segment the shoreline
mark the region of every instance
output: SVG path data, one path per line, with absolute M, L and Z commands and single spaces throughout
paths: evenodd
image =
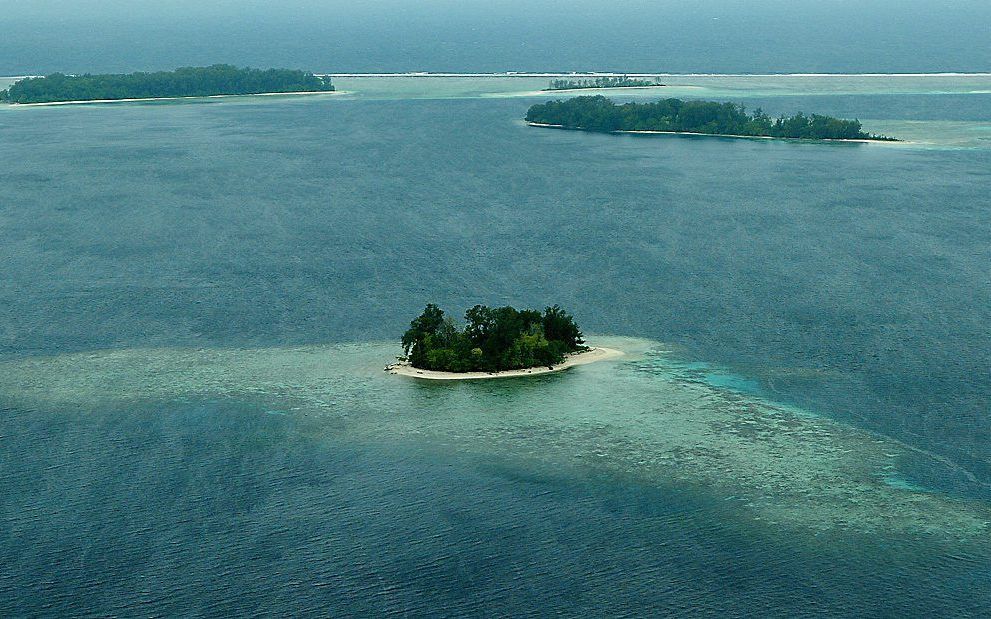
M 496 372 L 469 372 L 461 373 L 425 370 L 413 367 L 407 363 L 398 363 L 386 366 L 386 371 L 393 375 L 405 376 L 418 379 L 451 381 L 452 380 L 472 380 L 521 377 L 557 373 L 573 367 L 618 358 L 626 354 L 622 351 L 614 349 L 601 347 L 594 347 L 587 351 L 568 355 L 564 362 L 550 368 L 545 366 L 515 370 L 508 370 Z
M 731 134 L 716 134 L 693 132 L 637 130 L 595 131 L 586 129 L 567 127 L 562 125 L 524 121 L 530 127 L 549 128 L 571 131 L 581 131 L 595 133 L 643 135 L 677 135 L 742 139 L 776 140 L 800 142 L 831 142 L 854 143 L 883 144 L 904 144 L 907 142 L 900 140 L 851 139 L 837 138 L 801 138 L 766 136 L 754 136 Z
M 160 97 L 140 98 L 110 99 L 80 100 L 27 103 L 7 103 L 11 107 L 45 107 L 71 105 L 102 104 L 111 103 L 170 101 L 202 99 L 212 99 L 265 96 L 304 96 L 327 95 L 338 95 L 349 94 L 349 91 L 336 91 L 310 91 L 274 92 L 243 94 L 227 94 L 192 96 Z

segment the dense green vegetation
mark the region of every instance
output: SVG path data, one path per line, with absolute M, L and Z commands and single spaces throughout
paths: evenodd
M 29 78 L 19 81 L 0 93 L 0 100 L 16 103 L 36 103 L 68 101 L 104 100 L 249 94 L 285 92 L 334 91 L 330 78 L 321 77 L 299 70 L 277 69 L 260 70 L 219 64 L 207 67 L 188 67 L 166 72 L 69 76 L 60 73 L 38 78 Z
M 587 79 L 556 79 L 551 81 L 550 85 L 546 90 L 562 90 L 608 88 L 638 87 L 663 86 L 656 78 L 652 81 L 621 76 L 622 77 L 599 77 Z
M 582 334 L 572 317 L 558 306 L 549 307 L 542 313 L 535 310 L 517 310 L 512 307 L 490 308 L 479 304 L 465 312 L 465 327 L 460 328 L 435 304 L 428 304 L 422 314 L 411 322 L 411 326 L 402 339 L 402 345 L 407 359 L 414 367 L 428 370 L 456 372 L 486 371 L 491 372 L 554 365 L 562 362 L 568 353 L 586 350 Z
M 863 132 L 859 120 L 846 120 L 815 114 L 807 116 L 801 112 L 791 117 L 771 118 L 760 109 L 748 114 L 743 105 L 706 101 L 685 101 L 678 99 L 666 99 L 654 102 L 617 104 L 604 96 L 578 96 L 565 101 L 558 100 L 532 106 L 526 114 L 526 121 L 589 131 L 659 131 L 807 139 L 863 139 L 890 140 L 894 139 Z

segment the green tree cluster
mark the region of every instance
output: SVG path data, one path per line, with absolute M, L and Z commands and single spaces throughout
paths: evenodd
M 436 305 L 428 304 L 422 314 L 414 320 L 402 339 L 403 352 L 413 367 L 429 370 L 454 372 L 497 371 L 554 365 L 562 362 L 568 353 L 586 350 L 582 334 L 571 315 L 556 305 L 545 309 L 543 313 L 535 310 L 517 310 L 510 306 L 495 308 L 477 305 L 466 311 L 464 328 L 460 328 Z
M 563 90 L 607 88 L 639 87 L 660 86 L 662 85 L 656 77 L 653 81 L 641 79 L 631 78 L 625 75 L 620 77 L 600 77 L 584 79 L 556 79 L 551 81 L 550 86 L 545 90 Z
M 654 102 L 617 104 L 603 96 L 578 96 L 565 101 L 559 100 L 531 106 L 526 115 L 526 121 L 561 126 L 565 128 L 593 131 L 661 131 L 808 139 L 868 139 L 893 141 L 893 138 L 865 133 L 859 120 L 846 120 L 815 114 L 807 116 L 800 112 L 794 116 L 772 119 L 760 109 L 748 114 L 744 106 L 729 102 L 724 103 L 696 100 L 665 99 Z
M 111 100 L 142 98 L 186 97 L 291 92 L 320 92 L 333 91 L 334 87 L 330 79 L 299 70 L 238 68 L 230 65 L 217 64 L 209 67 L 187 67 L 169 71 L 145 73 L 90 75 L 66 75 L 58 73 L 44 77 L 22 79 L 0 93 L 0 100 L 16 103 L 39 103 L 64 101 Z

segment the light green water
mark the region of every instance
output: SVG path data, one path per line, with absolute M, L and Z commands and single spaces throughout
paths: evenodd
M 991 94 L 991 74 L 933 75 L 675 75 L 659 76 L 665 87 L 654 89 L 608 89 L 554 92 L 543 91 L 551 78 L 510 76 L 461 77 L 417 76 L 335 77 L 335 84 L 355 97 L 372 99 L 561 98 L 585 94 L 604 94 L 611 97 L 638 98 L 680 97 L 714 99 L 773 99 L 783 97 L 835 97 L 900 96 L 909 104 L 912 97 L 949 95 L 964 96 L 979 96 Z M 913 148 L 991 148 L 991 120 L 952 120 L 885 118 L 872 109 L 835 112 L 817 108 L 823 104 L 818 100 L 799 105 L 808 113 L 818 111 L 859 117 L 871 132 L 895 136 L 906 142 L 897 146 Z
M 522 461 L 537 461 L 565 469 L 592 469 L 650 483 L 677 483 L 697 487 L 737 504 L 757 521 L 773 526 L 812 530 L 882 531 L 972 539 L 989 534 L 989 506 L 930 493 L 900 477 L 899 461 L 920 455 L 899 443 L 753 394 L 756 386 L 712 367 L 678 361 L 662 344 L 635 338 L 596 338 L 594 343 L 626 350 L 625 358 L 571 369 L 559 375 L 503 380 L 438 384 L 390 375 L 381 369 L 396 352 L 393 344 L 315 346 L 259 349 L 125 349 L 6 361 L 0 365 L 0 392 L 8 405 L 53 411 L 102 410 L 142 403 L 210 399 L 255 402 L 273 414 L 306 417 L 314 434 L 356 441 L 414 442 L 457 453 L 494 454 Z
M 666 87 L 659 89 L 637 89 L 619 88 L 585 91 L 590 93 L 601 92 L 624 96 L 656 97 L 660 94 L 667 96 L 743 97 L 900 94 L 907 95 L 970 94 L 991 94 L 991 74 L 929 74 L 925 75 L 657 75 Z M 347 91 L 363 98 L 446 98 L 563 96 L 574 92 L 558 93 L 544 91 L 553 77 L 507 76 L 439 76 L 398 74 L 361 77 L 346 75 L 334 76 L 334 82 L 338 89 Z M 0 90 L 15 82 L 16 78 L 0 76 Z
M 616 88 L 586 92 L 605 92 L 626 96 L 656 96 L 660 93 L 670 96 L 751 96 L 755 97 L 821 95 L 924 94 L 991 94 L 991 74 L 973 74 L 951 75 L 930 74 L 926 75 L 658 75 L 666 87 L 661 89 L 636 89 Z M 544 92 L 552 78 L 524 76 L 440 76 L 406 75 L 359 77 L 343 75 L 333 78 L 337 87 L 366 97 L 427 98 L 449 97 L 454 98 L 563 95 L 564 93 Z

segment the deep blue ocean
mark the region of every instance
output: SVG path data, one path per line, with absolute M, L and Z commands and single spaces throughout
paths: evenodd
M 898 92 L 896 88 L 730 89 L 719 94 L 777 114 L 802 110 L 866 119 L 919 140 L 903 145 L 819 144 L 710 138 L 614 136 L 527 128 L 521 121 L 532 96 L 482 96 L 491 84 L 419 87 L 415 97 L 394 82 L 340 79 L 345 95 L 0 110 L 0 616 L 915 616 L 982 617 L 991 614 L 991 208 L 991 95 L 985 85 Z M 428 301 L 458 313 L 472 304 L 565 305 L 595 341 L 626 350 L 626 358 L 532 379 L 430 386 L 384 373 L 403 330 Z M 980 70 L 982 48 L 967 46 L 965 35 L 926 46 L 932 56 L 912 64 L 885 46 L 888 63 L 806 62 L 800 53 L 734 66 L 729 53 L 676 66 L 686 70 Z M 10 75 L 87 64 L 102 49 L 95 71 L 182 64 L 189 55 L 126 57 L 114 48 L 64 40 L 6 55 Z M 429 68 L 475 70 L 516 68 L 481 52 L 460 66 L 442 54 Z M 384 57 L 340 69 L 411 69 Z M 243 63 L 309 64 L 260 52 Z M 547 68 L 542 56 L 520 51 L 527 68 Z

